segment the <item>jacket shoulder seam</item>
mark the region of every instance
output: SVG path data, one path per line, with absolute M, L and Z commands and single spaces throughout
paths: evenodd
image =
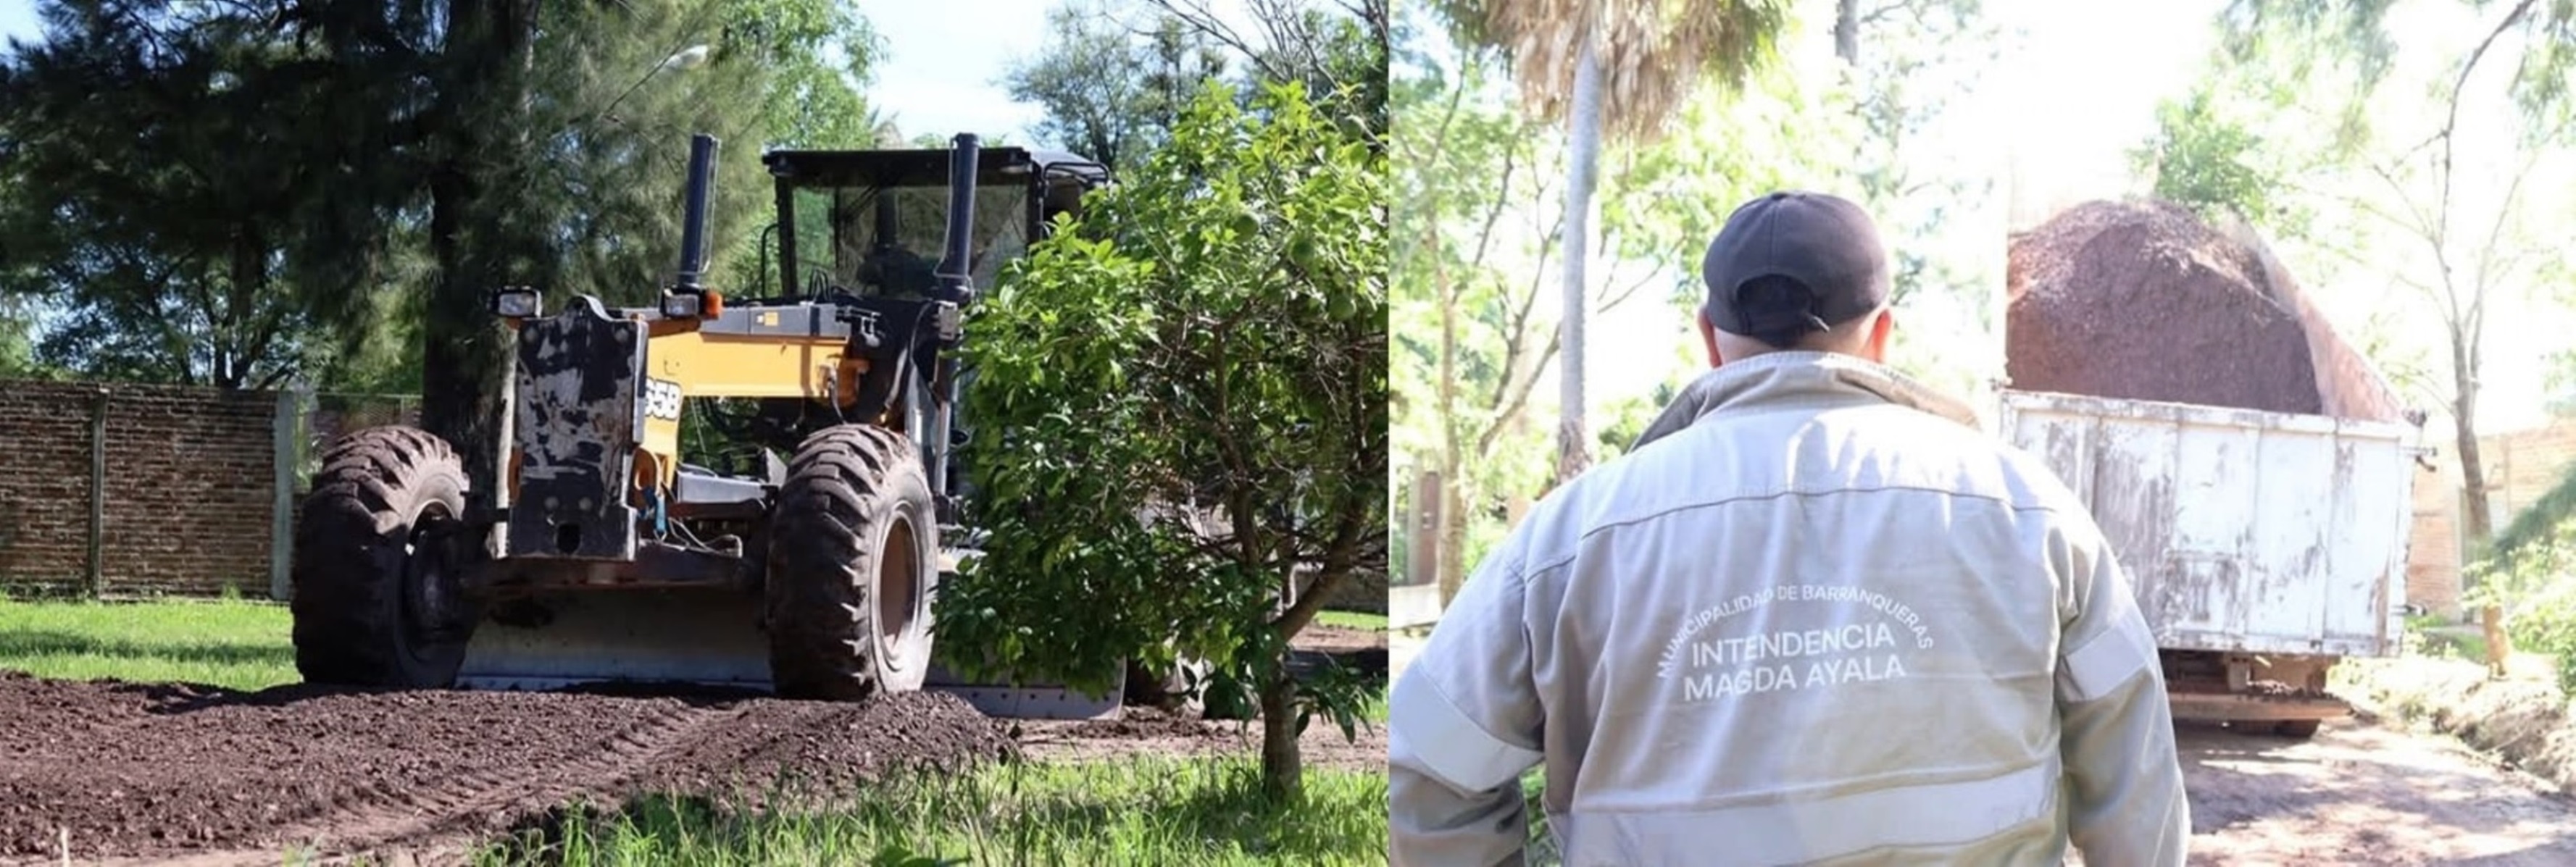
M 1579 543 L 1609 530 L 1643 523 L 1680 512 L 1719 507 L 1741 503 L 1796 497 L 1817 497 L 1850 494 L 1896 492 L 1920 492 L 1993 502 L 2015 512 L 2040 512 L 2064 515 L 2063 509 L 2051 504 L 2022 502 L 1996 495 L 1923 486 L 1889 485 L 1882 486 L 1837 488 L 1824 490 L 1792 490 L 1740 495 L 1676 506 L 1650 513 L 1606 522 L 1586 528 L 1577 538 Z M 1525 582 L 1530 575 L 1562 567 L 1576 559 L 1576 552 L 1566 551 L 1531 568 L 1525 566 L 1525 561 L 1515 563 L 1507 573 Z

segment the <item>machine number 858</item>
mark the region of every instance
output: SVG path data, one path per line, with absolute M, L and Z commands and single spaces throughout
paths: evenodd
M 682 402 L 682 392 L 677 383 L 658 379 L 646 378 L 645 383 L 644 406 L 645 413 L 649 417 L 677 421 L 680 417 Z

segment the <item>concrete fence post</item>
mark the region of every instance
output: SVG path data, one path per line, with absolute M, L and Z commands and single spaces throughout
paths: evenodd
M 1409 536 L 1407 573 L 1409 581 L 1419 584 L 1438 584 L 1441 567 L 1442 503 L 1443 490 L 1440 473 L 1434 469 L 1417 474 L 1412 497 Z
M 87 564 L 86 591 L 89 598 L 96 599 L 106 594 L 106 578 L 103 560 L 103 543 L 106 494 L 106 416 L 111 390 L 100 386 L 95 393 L 91 408 L 90 425 L 91 460 L 89 516 L 87 524 L 86 553 Z
M 269 572 L 270 596 L 274 601 L 287 602 L 291 594 L 292 529 L 294 518 L 294 493 L 301 462 L 300 444 L 304 405 L 298 389 L 288 388 L 276 392 L 276 405 L 272 422 L 273 440 L 273 504 Z

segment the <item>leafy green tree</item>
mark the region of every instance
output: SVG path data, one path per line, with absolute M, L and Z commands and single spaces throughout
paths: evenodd
M 1585 331 L 1594 188 L 1598 180 L 1598 161 L 1603 142 L 1651 142 L 1667 130 L 1668 119 L 1704 81 L 1731 92 L 1776 58 L 1774 42 L 1788 21 L 1782 6 L 1757 2 L 1724 2 L 1688 5 L 1684 14 L 1664 14 L 1671 6 L 1651 0 L 1441 0 L 1432 4 L 1451 23 L 1453 35 L 1467 42 L 1499 48 L 1512 60 L 1524 105 L 1538 117 L 1567 126 L 1568 140 L 1562 322 L 1563 337 L 1556 479 L 1559 483 L 1583 471 L 1590 463 L 1585 421 Z
M 1563 218 L 1561 194 L 1563 148 L 1546 123 L 1515 109 L 1499 51 L 1433 37 L 1406 39 L 1405 61 L 1394 76 L 1395 231 L 1392 326 L 1397 465 L 1436 475 L 1439 485 L 1436 574 L 1408 578 L 1437 582 L 1445 599 L 1461 585 L 1468 567 L 1500 536 L 1512 501 L 1541 493 L 1551 477 L 1546 436 L 1533 429 L 1532 392 L 1561 356 L 1562 332 L 1555 325 L 1550 266 L 1561 252 Z M 1647 283 L 1622 280 L 1615 261 L 1589 308 L 1607 312 L 1633 300 Z M 1409 14 L 1403 25 L 1418 32 L 1437 23 L 1420 10 Z M 1398 488 L 1404 508 L 1412 509 L 1413 484 Z M 1425 53 L 1428 45 L 1444 49 L 1442 57 Z
M 50 378 L 54 371 L 36 360 L 34 343 L 35 327 L 34 305 L 28 300 L 17 296 L 0 295 L 0 379 Z
M 943 643 L 957 668 L 1105 688 L 1131 653 L 1159 670 L 1180 654 L 1206 660 L 1227 681 L 1256 685 L 1263 724 L 1263 777 L 1273 794 L 1299 791 L 1298 733 L 1319 713 L 1349 729 L 1367 688 L 1342 680 L 1302 684 L 1287 670 L 1288 645 L 1343 580 L 1384 567 L 1386 523 L 1386 275 L 1383 159 L 1313 109 L 1297 86 L 1267 88 L 1241 107 L 1224 86 L 1212 84 L 1179 120 L 1169 141 L 1045 242 L 974 312 L 965 356 L 978 375 L 964 412 L 992 436 L 973 465 L 986 500 L 977 521 L 991 532 L 985 555 L 939 596 Z
M 1397 204 L 1395 315 L 1398 465 L 1435 474 L 1445 488 L 1436 561 L 1441 587 L 1453 589 L 1487 543 L 1505 528 L 1515 499 L 1545 488 L 1545 459 L 1531 479 L 1534 439 L 1526 414 L 1530 386 L 1558 365 L 1564 332 L 1546 297 L 1564 241 L 1563 175 L 1534 168 L 1562 164 L 1564 149 L 1546 121 L 1509 111 L 1508 55 L 1471 41 L 1443 40 L 1440 18 L 1421 7 L 1397 18 L 1406 34 L 1394 83 Z M 1603 153 L 1599 193 L 1599 266 L 1587 279 L 1585 310 L 1604 313 L 1639 299 L 1690 308 L 1703 296 L 1693 255 L 1737 202 L 1772 188 L 1803 186 L 1851 190 L 1885 218 L 1899 266 L 1899 303 L 1951 314 L 1989 290 L 1983 251 L 1991 249 L 1994 227 L 1966 218 L 1988 182 L 1974 172 L 1913 155 L 1903 145 L 1947 117 L 1950 92 L 1964 92 L 1999 54 L 1995 47 L 1960 52 L 1954 42 L 1982 40 L 1995 29 L 1969 0 L 1890 3 L 1858 15 L 1850 35 L 1857 58 L 1829 69 L 1772 67 L 1750 72 L 1739 89 L 1713 89 L 1682 100 L 1653 141 L 1627 143 Z M 1949 323 L 1928 319 L 1900 344 L 1901 364 L 1969 377 L 1944 341 Z M 1650 398 L 1592 410 L 1603 415 L 1597 454 L 1622 452 Z M 1673 385 L 1690 376 L 1685 337 L 1674 334 Z M 1410 516 L 1412 484 L 1398 487 Z
M 43 7 L 60 41 L 22 51 L 6 65 L 7 102 L 47 121 L 12 124 L 0 158 L 41 181 L 16 200 L 13 254 L 40 267 L 0 269 L 69 304 L 73 315 L 43 336 L 49 354 L 101 373 L 267 386 L 293 376 L 422 390 L 426 425 L 458 445 L 481 487 L 491 481 L 503 342 L 484 305 L 489 289 L 516 283 L 634 303 L 652 297 L 674 266 L 687 135 L 710 131 L 726 141 L 712 223 L 716 274 L 758 275 L 727 260 L 758 259 L 758 217 L 770 203 L 757 157 L 764 144 L 862 144 L 884 134 L 856 90 L 877 50 L 874 38 L 844 0 L 703 0 L 666 4 L 537 4 L 520 0 L 262 0 L 222 5 L 59 0 Z M 411 340 L 410 359 L 382 352 L 386 339 Z
M 1960 255 L 1959 249 L 1989 246 L 2002 221 L 1993 178 L 1980 164 L 1952 165 L 1922 157 L 1923 147 L 1966 97 L 1978 93 L 2007 49 L 2002 27 L 1979 0 L 1895 0 L 1861 11 L 1858 0 L 1841 0 L 1834 35 L 1844 74 L 1824 100 L 1826 110 L 1850 117 L 1854 143 L 1846 181 L 1892 237 L 1893 302 L 1908 309 L 1909 333 L 1919 337 L 1957 327 L 1979 331 L 2000 327 L 1987 322 L 1927 322 L 1927 302 L 1956 302 L 1979 298 L 2001 279 L 1988 257 Z M 1901 367 L 1918 361 L 1912 352 L 1899 352 Z M 1979 207 L 1998 205 L 1991 221 L 1984 219 Z M 1984 317 L 1982 301 L 1964 305 Z
M 1388 0 L 1251 0 L 1242 4 L 1255 30 L 1245 33 L 1215 13 L 1209 0 L 1150 0 L 1161 12 L 1233 51 L 1243 64 L 1247 88 L 1256 91 L 1265 83 L 1302 82 L 1318 106 L 1332 104 L 1332 113 L 1351 121 L 1371 140 L 1382 140 L 1387 131 L 1390 92 L 1388 70 L 1391 45 L 1392 12 Z
M 111 4 L 80 0 L 48 6 L 52 38 L 0 61 L 0 101 L 12 105 L 14 118 L 0 152 L 18 179 L 0 216 L 0 231 L 13 238 L 8 288 L 59 302 L 66 314 L 37 344 L 43 358 L 89 376 L 256 388 L 274 386 L 332 348 L 333 338 L 364 322 L 372 282 L 385 242 L 347 229 L 380 185 L 350 164 L 330 128 L 364 118 L 314 89 L 293 48 L 250 35 L 241 17 L 169 3 Z
M 1038 105 L 1046 112 L 1032 133 L 1039 138 L 1076 151 L 1119 172 L 1142 159 L 1165 140 L 1204 79 L 1220 77 L 1225 70 L 1225 54 L 1204 35 L 1176 17 L 1163 14 L 1132 28 L 1114 13 L 1124 8 L 1095 0 L 1087 3 L 1070 2 L 1049 10 L 1047 48 L 1035 58 L 1013 66 L 1004 80 L 1012 99 Z
M 2192 208 L 2208 217 L 2226 213 L 2251 221 L 2272 217 L 2275 179 L 2258 161 L 2257 155 L 2266 149 L 2261 137 L 2241 124 L 2218 113 L 2206 83 L 2184 99 L 2158 106 L 2158 131 L 2148 144 L 2133 153 L 2134 161 L 2154 172 L 2154 195 Z
M 2576 7 L 2564 3 L 2415 0 L 2410 12 L 2472 17 L 2478 22 L 2475 42 L 2448 46 L 2416 33 L 2401 41 L 2388 31 L 2395 3 L 2384 0 L 2236 0 L 2218 22 L 2225 37 L 2216 78 L 2247 77 L 2327 106 L 2333 122 L 2306 124 L 2331 130 L 2330 146 L 2273 148 L 2322 154 L 2326 159 L 2290 164 L 2285 197 L 2343 224 L 2293 231 L 2298 242 L 2413 297 L 2439 326 L 2436 354 L 2447 377 L 2435 390 L 2453 422 L 2457 457 L 2468 492 L 2463 530 L 2475 556 L 2496 528 L 2477 433 L 2488 318 L 2496 304 L 2541 297 L 2571 275 L 2556 262 L 2561 203 L 2537 187 L 2576 154 L 2576 106 L 2566 83 L 2576 63 Z M 2506 651 L 2498 607 L 2482 610 L 2494 666 Z M 2501 98 L 2513 109 L 2503 121 L 2477 130 L 2477 104 Z M 2419 78 L 2398 61 L 2409 51 L 2439 56 Z M 2295 226 L 2306 215 L 2293 208 L 2287 221 L 2274 214 L 2248 215 L 2268 227 Z M 2243 112 L 2233 119 L 2203 118 L 2203 128 L 2258 121 Z
M 1407 577 L 1438 584 L 1444 599 L 1454 594 L 1478 549 L 1469 536 L 1490 523 L 1473 519 L 1491 491 L 1536 491 L 1545 480 L 1544 456 L 1526 453 L 1512 433 L 1540 376 L 1558 356 L 1558 335 L 1538 303 L 1545 295 L 1544 264 L 1555 251 L 1554 215 L 1543 208 L 1552 150 L 1544 126 L 1513 111 L 1489 79 L 1492 52 L 1467 45 L 1446 58 L 1412 57 L 1395 79 L 1394 209 L 1391 376 L 1399 465 L 1436 475 L 1439 518 L 1428 541 L 1406 540 L 1436 546 L 1436 574 Z M 1398 489 L 1410 527 L 1415 489 L 1409 482 Z M 1541 213 L 1513 219 L 1516 206 Z M 1540 267 L 1517 268 L 1526 256 Z

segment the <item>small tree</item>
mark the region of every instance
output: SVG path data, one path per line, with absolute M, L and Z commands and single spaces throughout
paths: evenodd
M 1300 684 L 1287 668 L 1287 645 L 1348 575 L 1384 569 L 1386 542 L 1386 270 L 1383 160 L 1306 100 L 1302 85 L 1267 87 L 1242 106 L 1223 85 L 1210 85 L 1187 109 L 1166 145 L 1088 203 L 1084 219 L 1062 224 L 975 314 L 966 356 L 978 379 L 968 391 L 966 417 L 983 438 L 973 462 L 987 553 L 939 597 L 943 648 L 953 668 L 1107 689 L 1128 657 L 1159 668 L 1184 655 L 1206 660 L 1225 682 L 1253 685 L 1260 699 L 1265 788 L 1285 798 L 1300 788 L 1297 736 L 1318 711 L 1351 732 L 1366 687 L 1345 678 Z

